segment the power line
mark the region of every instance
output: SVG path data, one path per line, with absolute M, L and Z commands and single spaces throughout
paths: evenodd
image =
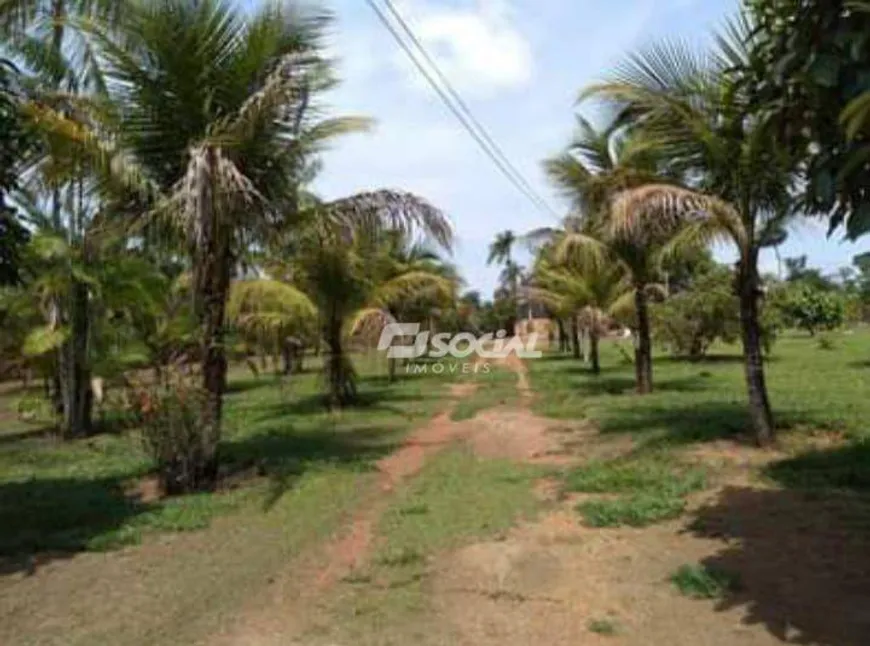
M 390 0 L 384 0 L 385 5 L 410 40 L 420 53 L 425 61 L 434 71 L 441 83 L 436 82 L 431 73 L 397 31 L 386 15 L 374 0 L 365 0 L 380 20 L 449 110 L 455 116 L 484 152 L 508 180 L 528 199 L 539 209 L 549 212 L 553 217 L 559 217 L 545 200 L 538 195 L 529 183 L 507 158 L 502 150 L 479 121 L 426 50 L 421 42 Z
M 448 93 L 477 130 L 480 135 L 486 142 L 494 153 L 512 173 L 516 179 L 520 182 L 526 191 L 532 195 L 538 205 L 546 210 L 551 210 L 546 201 L 537 194 L 532 186 L 508 159 L 501 148 L 493 139 L 485 127 L 475 116 L 467 104 L 455 89 L 450 81 L 442 71 L 422 43 L 396 8 L 391 0 L 383 0 L 385 5 L 412 42 L 422 55 L 425 61 L 435 73 Z

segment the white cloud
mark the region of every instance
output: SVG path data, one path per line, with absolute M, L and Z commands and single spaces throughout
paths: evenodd
M 407 0 L 396 5 L 438 66 L 460 93 L 478 97 L 488 97 L 499 91 L 517 89 L 525 86 L 531 81 L 534 64 L 531 45 L 514 23 L 513 9 L 507 0 L 475 0 L 473 6 L 447 7 L 418 0 Z M 402 51 L 399 65 L 411 78 L 414 85 L 421 87 L 426 83 Z

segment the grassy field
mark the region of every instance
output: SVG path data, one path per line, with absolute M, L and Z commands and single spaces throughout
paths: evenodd
M 534 408 L 543 416 L 570 419 L 590 419 L 603 435 L 630 436 L 640 452 L 698 444 L 718 440 L 736 440 L 749 443 L 745 385 L 738 347 L 719 346 L 706 360 L 695 363 L 659 355 L 655 362 L 654 393 L 646 397 L 633 396 L 634 379 L 633 366 L 624 359 L 631 346 L 603 343 L 603 373 L 599 376 L 591 375 L 585 366 L 557 354 L 529 363 L 532 384 L 538 396 Z M 786 485 L 870 491 L 870 330 L 834 334 L 832 349 L 825 349 L 814 339 L 795 333 L 781 337 L 766 365 L 768 385 L 780 437 L 791 447 L 819 437 L 831 439 L 831 450 L 811 450 L 768 468 L 767 475 Z
M 780 339 L 768 364 L 769 386 L 783 443 L 773 452 L 756 451 L 749 445 L 742 367 L 735 347 L 721 347 L 707 361 L 692 363 L 657 356 L 654 394 L 643 398 L 633 395 L 633 369 L 615 343 L 603 344 L 603 374 L 594 377 L 583 363 L 555 353 L 526 363 L 534 395 L 528 401 L 517 393 L 517 375 L 495 365 L 492 372 L 405 374 L 390 384 L 379 362 L 359 361 L 362 401 L 358 407 L 335 414 L 322 410 L 320 375 L 314 371 L 283 382 L 234 369 L 226 409 L 226 436 L 222 446 L 223 486 L 217 493 L 163 499 L 148 491 L 150 465 L 134 430 L 63 443 L 14 415 L 21 392 L 3 390 L 0 406 L 0 643 L 18 646 L 212 644 L 212 636 L 232 630 L 239 615 L 273 611 L 313 644 L 440 644 L 478 638 L 459 622 L 451 629 L 439 613 L 510 622 L 511 644 L 530 643 L 529 625 L 548 630 L 549 577 L 559 577 L 559 594 L 582 596 L 583 582 L 570 573 L 582 567 L 595 591 L 585 602 L 570 596 L 557 603 L 589 605 L 589 615 L 576 618 L 582 634 L 620 639 L 647 635 L 629 609 L 612 615 L 609 585 L 636 585 L 630 597 L 662 606 L 648 617 L 697 614 L 677 604 L 700 599 L 751 607 L 774 635 L 779 621 L 793 621 L 821 643 L 853 643 L 821 620 L 814 625 L 790 599 L 817 605 L 829 598 L 852 603 L 844 592 L 863 589 L 870 521 L 870 331 L 836 334 L 832 350 L 797 334 Z M 477 455 L 461 433 L 489 433 L 502 417 L 476 413 L 496 407 L 525 411 L 524 425 L 552 425 L 569 443 L 572 463 L 526 463 Z M 352 539 L 359 518 L 369 519 L 364 560 L 307 602 L 304 591 L 331 557 L 327 545 Z M 475 581 L 473 571 L 448 561 L 452 553 L 479 544 L 481 564 L 511 573 L 503 587 L 483 578 L 451 601 L 437 585 L 445 567 L 459 580 Z M 415 461 L 424 450 L 418 470 L 386 488 L 377 460 L 405 452 Z M 560 538 L 527 538 L 516 530 L 555 511 Z M 414 429 L 433 427 L 445 445 L 416 447 Z M 731 643 L 730 621 L 707 617 L 725 637 L 709 639 L 711 644 Z M 541 478 L 557 487 L 556 499 L 536 494 Z M 285 590 L 296 606 L 275 605 L 273 588 Z M 789 602 L 776 593 L 785 577 L 791 582 Z M 450 386 L 466 381 L 478 386 L 453 393 Z M 692 631 L 681 624 L 675 630 L 692 644 Z M 450 410 L 451 418 L 429 423 L 435 414 Z M 261 643 L 245 635 L 233 643 Z M 645 553 L 649 566 L 631 559 Z
M 225 437 L 221 450 L 226 487 L 217 494 L 201 494 L 154 501 L 134 493 L 151 466 L 136 432 L 109 433 L 71 442 L 60 442 L 43 429 L 22 424 L 13 413 L 19 393 L 7 391 L 0 404 L 0 556 L 27 555 L 38 551 L 103 550 L 141 541 L 143 533 L 203 528 L 216 516 L 244 507 L 271 507 L 307 473 L 325 469 L 354 472 L 370 470 L 374 460 L 392 450 L 413 425 L 430 416 L 443 403 L 446 378 L 432 375 L 407 376 L 392 385 L 371 366 L 363 365 L 361 406 L 344 413 L 327 413 L 321 401 L 321 376 L 315 371 L 281 382 L 270 376 L 255 378 L 243 369 L 233 370 L 226 410 Z

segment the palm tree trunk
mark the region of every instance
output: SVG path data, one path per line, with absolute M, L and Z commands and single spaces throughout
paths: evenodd
M 593 374 L 597 375 L 601 373 L 599 350 L 599 336 L 598 331 L 593 324 L 593 326 L 589 333 L 589 343 L 591 366 Z
M 342 319 L 334 312 L 328 316 L 323 336 L 328 349 L 328 355 L 326 361 L 327 378 L 329 383 L 329 397 L 328 404 L 329 408 L 343 407 L 354 402 L 357 395 L 355 376 L 352 365 L 344 352 L 342 333 Z
M 223 395 L 226 389 L 227 365 L 225 342 L 225 312 L 229 291 L 233 259 L 230 238 L 231 233 L 222 225 L 214 211 L 215 206 L 210 183 L 206 180 L 201 187 L 199 222 L 201 233 L 195 261 L 196 310 L 200 327 L 201 363 L 204 394 L 201 417 L 200 436 L 196 455 L 190 456 L 189 472 L 184 483 L 179 483 L 179 488 L 188 491 L 212 488 L 216 483 L 218 471 L 218 448 L 221 432 Z M 214 151 L 208 150 L 208 162 L 213 164 Z
M 635 351 L 636 385 L 638 394 L 647 394 L 652 392 L 652 351 L 650 325 L 647 296 L 644 285 L 638 285 L 635 289 L 635 305 L 638 329 L 638 339 Z
M 88 361 L 89 317 L 88 307 L 88 291 L 87 286 L 75 280 L 70 289 L 70 338 L 60 350 L 62 359 L 60 366 L 60 384 L 62 407 L 61 433 L 63 437 L 81 437 L 87 435 L 91 430 L 93 399 Z
M 759 301 L 760 293 L 758 282 L 757 269 L 742 270 L 739 289 L 742 342 L 744 353 L 744 368 L 748 391 L 750 415 L 751 422 L 757 443 L 761 446 L 771 445 L 775 438 L 774 424 L 765 381 L 759 315 Z
M 201 285 L 202 311 L 201 315 L 202 375 L 205 394 L 202 416 L 202 434 L 198 459 L 194 461 L 189 488 L 195 490 L 212 487 L 216 482 L 218 466 L 218 449 L 221 433 L 223 395 L 226 389 L 227 361 L 224 341 L 225 331 L 225 308 L 229 292 L 231 257 L 228 240 L 212 253 L 208 253 L 202 268 L 203 281 Z
M 567 345 L 567 336 L 565 328 L 564 322 L 561 318 L 557 318 L 556 321 L 558 331 L 559 347 L 559 352 L 566 352 L 568 348 Z
M 571 317 L 571 336 L 573 355 L 574 358 L 579 360 L 581 357 L 581 351 L 579 335 L 579 327 L 576 315 Z

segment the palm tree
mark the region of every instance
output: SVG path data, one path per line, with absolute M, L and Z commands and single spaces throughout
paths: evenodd
M 630 284 L 619 264 L 601 264 L 593 262 L 557 262 L 546 253 L 539 257 L 533 275 L 533 287 L 529 288 L 529 295 L 554 311 L 578 323 L 589 334 L 589 359 L 593 374 L 600 374 L 599 340 L 602 334 L 606 332 L 609 322 L 624 312 L 633 295 Z M 575 350 L 579 349 L 575 341 Z
M 303 218 L 299 204 L 301 186 L 310 170 L 304 163 L 316 146 L 343 132 L 359 129 L 361 120 L 332 119 L 314 123 L 316 95 L 335 83 L 321 52 L 321 37 L 326 21 L 322 15 L 269 6 L 250 16 L 231 3 L 220 0 L 165 0 L 131 5 L 120 21 L 116 35 L 94 30 L 115 108 L 110 123 L 119 124 L 117 137 L 133 162 L 141 184 L 152 186 L 158 198 L 129 193 L 128 200 L 182 236 L 189 253 L 205 397 L 202 411 L 200 452 L 185 488 L 209 487 L 215 480 L 227 366 L 225 343 L 226 307 L 234 269 L 253 245 L 262 245 Z M 398 228 L 443 221 L 433 208 L 403 193 L 380 191 L 308 207 L 306 216 L 330 223 L 336 233 L 355 229 Z
M 364 227 L 339 227 L 311 212 L 308 227 L 295 233 L 292 240 L 285 242 L 284 249 L 294 249 L 290 261 L 274 263 L 268 272 L 296 289 L 284 295 L 285 309 L 295 302 L 300 303 L 299 291 L 316 309 L 321 336 L 328 349 L 325 366 L 328 388 L 328 404 L 332 407 L 341 407 L 354 403 L 357 396 L 355 372 L 346 350 L 346 340 L 356 335 L 379 333 L 384 323 L 396 320 L 403 306 L 425 298 L 452 298 L 456 282 L 435 272 L 420 258 L 408 263 L 396 258 L 396 239 L 407 240 L 407 234 L 400 228 L 390 228 L 385 222 L 374 232 Z M 389 194 L 384 199 L 391 203 L 401 202 L 411 218 L 419 216 L 419 229 L 441 245 L 448 248 L 451 241 L 449 226 L 439 213 L 418 198 L 405 194 Z M 429 255 L 410 249 L 408 256 Z M 357 204 L 363 197 L 349 199 L 346 204 Z
M 637 125 L 661 149 L 682 176 L 688 189 L 672 185 L 649 185 L 623 192 L 612 209 L 617 229 L 628 232 L 671 230 L 677 223 L 684 228 L 671 247 L 722 240 L 732 243 L 738 253 L 736 288 L 740 304 L 743 351 L 752 425 L 759 444 L 769 444 L 774 438 L 774 426 L 764 377 L 759 312 L 763 288 L 758 269 L 758 257 L 763 246 L 778 237 L 788 220 L 798 214 L 792 208 L 791 191 L 795 188 L 796 164 L 777 144 L 773 125 L 759 116 L 729 72 L 745 60 L 744 45 L 749 42 L 750 25 L 736 24 L 720 42 L 718 56 L 702 59 L 677 46 L 657 47 L 636 56 L 623 65 L 615 81 L 590 88 L 586 94 L 618 101 Z
M 487 260 L 487 266 L 496 263 L 504 266 L 499 278 L 501 284 L 505 286 L 509 292 L 512 302 L 513 313 L 508 324 L 509 328 L 513 331 L 518 303 L 518 292 L 522 269 L 513 259 L 513 249 L 517 239 L 513 231 L 506 230 L 496 235 L 495 239 L 490 245 Z
M 291 285 L 275 279 L 264 278 L 253 280 L 239 280 L 233 282 L 227 307 L 227 319 L 243 336 L 246 342 L 257 348 L 262 355 L 281 354 L 284 362 L 283 371 L 285 375 L 293 371 L 293 357 L 298 346 L 302 344 L 302 339 L 310 339 L 316 328 L 318 311 L 307 295 Z
M 635 355 L 637 390 L 639 394 L 646 394 L 652 391 L 652 349 L 648 302 L 651 291 L 655 290 L 660 274 L 661 252 L 668 236 L 660 234 L 652 236 L 645 232 L 617 230 L 610 226 L 612 198 L 623 190 L 658 182 L 665 176 L 657 153 L 648 142 L 627 132 L 616 124 L 599 130 L 584 118 L 578 117 L 577 129 L 567 151 L 545 162 L 545 170 L 551 179 L 571 201 L 576 212 L 582 214 L 566 218 L 563 229 L 555 231 L 557 256 L 564 260 L 574 255 L 585 264 L 610 263 L 619 265 L 628 277 L 634 292 L 637 344 Z M 541 230 L 531 235 L 546 235 L 548 230 Z
M 100 202 L 93 181 L 93 168 L 69 129 L 61 136 L 47 133 L 37 118 L 45 105 L 66 118 L 66 126 L 85 123 L 76 107 L 106 93 L 104 82 L 94 51 L 78 25 L 84 22 L 98 21 L 110 28 L 116 23 L 124 4 L 107 0 L 16 0 L 0 3 L 0 31 L 4 38 L 5 50 L 28 72 L 22 82 L 32 100 L 24 103 L 24 113 L 36 124 L 40 144 L 29 150 L 24 167 L 29 168 L 23 187 L 38 197 L 34 202 L 50 212 L 42 220 L 40 229 L 65 238 L 71 245 L 80 247 L 84 264 L 90 265 L 94 258 L 87 251 L 94 246 L 91 223 Z M 92 288 L 69 275 L 68 290 L 54 294 L 49 318 L 69 326 L 69 335 L 57 349 L 57 392 L 61 434 L 74 436 L 89 432 L 91 418 L 90 360 L 91 350 L 89 344 Z

